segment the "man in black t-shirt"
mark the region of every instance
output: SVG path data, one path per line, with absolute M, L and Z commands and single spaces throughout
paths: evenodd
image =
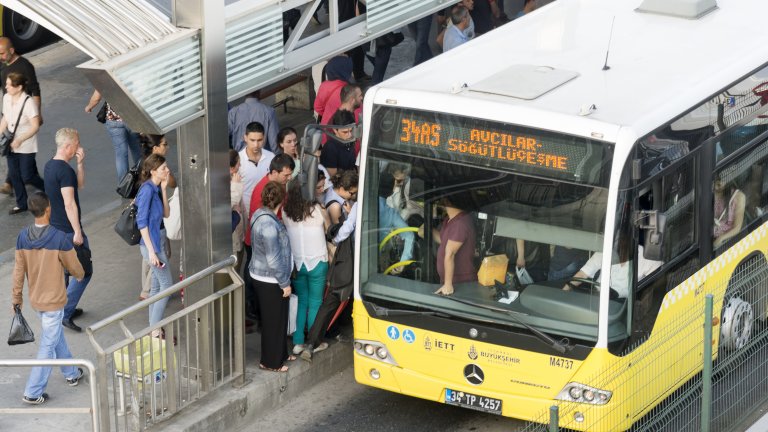
M 11 41 L 6 37 L 0 37 L 0 84 L 3 96 L 6 92 L 6 81 L 9 74 L 14 72 L 24 75 L 28 81 L 25 91 L 33 100 L 37 105 L 41 126 L 43 123 L 41 104 L 40 87 L 37 79 L 35 70 L 33 65 L 25 58 L 16 53 Z M 12 190 L 9 177 L 6 177 L 4 184 L 0 185 L 0 193 L 11 194 Z
M 332 130 L 334 135 L 328 134 L 328 139 L 321 151 L 320 163 L 327 169 L 332 178 L 337 172 L 356 168 L 355 162 L 356 158 L 352 129 L 355 122 L 354 114 L 351 112 L 340 108 L 333 116 L 330 124 L 342 126 L 350 125 L 350 126 Z M 346 143 L 339 141 L 332 136 L 335 135 L 345 140 L 353 140 Z
M 45 192 L 49 196 L 51 207 L 51 214 L 50 225 L 66 233 L 74 245 L 83 266 L 86 271 L 84 279 L 78 281 L 71 277 L 67 286 L 67 303 L 64 309 L 63 326 L 79 332 L 82 329 L 73 322 L 73 318 L 81 312 L 76 313 L 76 307 L 92 275 L 92 265 L 90 265 L 90 251 L 87 238 L 83 231 L 81 223 L 81 214 L 78 190 L 84 186 L 85 173 L 84 166 L 85 153 L 80 144 L 78 132 L 74 129 L 62 128 L 57 131 L 55 138 L 57 149 L 55 156 L 45 164 L 44 172 Z M 77 164 L 77 172 L 68 164 L 72 158 L 76 158 Z

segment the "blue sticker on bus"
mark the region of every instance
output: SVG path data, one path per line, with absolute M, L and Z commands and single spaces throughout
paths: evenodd
M 397 327 L 392 325 L 387 328 L 387 333 L 389 337 L 393 340 L 397 340 L 399 337 L 400 333 Z
M 416 338 L 414 332 L 410 329 L 405 329 L 403 332 L 403 340 L 408 343 L 410 344 L 414 342 Z

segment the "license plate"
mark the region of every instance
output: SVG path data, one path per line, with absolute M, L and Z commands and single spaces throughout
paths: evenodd
M 450 389 L 445 389 L 445 403 L 448 404 L 485 412 L 501 415 L 502 411 L 502 400 L 478 395 Z

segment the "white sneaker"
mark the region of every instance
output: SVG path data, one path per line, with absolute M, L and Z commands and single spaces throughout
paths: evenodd
M 327 342 L 323 342 L 313 349 L 313 353 L 317 353 L 326 350 L 329 346 Z
M 296 346 L 295 344 L 292 350 L 293 355 L 299 355 L 305 350 L 306 346 L 307 345 L 301 344 L 297 344 Z

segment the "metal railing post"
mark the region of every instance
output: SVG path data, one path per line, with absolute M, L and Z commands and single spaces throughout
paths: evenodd
M 93 432 L 110 431 L 108 416 L 105 423 L 101 414 L 108 409 L 101 406 L 97 393 L 98 387 L 96 380 L 96 369 L 90 360 L 82 359 L 0 359 L 0 367 L 51 367 L 74 366 L 82 366 L 88 370 L 88 376 L 90 395 L 90 407 L 74 407 L 64 408 L 60 407 L 22 408 L 6 408 L 0 407 L 0 414 L 18 414 L 22 415 L 43 414 L 88 414 L 92 422 L 92 428 Z
M 703 353 L 702 388 L 701 432 L 709 432 L 710 428 L 712 409 L 712 369 L 713 365 L 712 358 L 713 308 L 713 294 L 708 294 L 705 298 Z
M 549 432 L 559 432 L 559 409 L 557 405 L 550 406 Z
M 109 396 L 108 382 L 106 373 L 107 369 L 106 354 L 103 350 L 99 349 L 97 356 L 97 367 L 95 376 L 93 377 L 97 387 L 98 391 L 96 396 L 97 404 L 100 408 L 99 413 L 99 422 L 101 430 L 106 431 L 110 430 Z
M 200 360 L 198 374 L 202 392 L 209 392 L 213 384 L 212 381 L 211 358 L 212 354 L 211 349 L 211 332 L 210 309 L 210 304 L 200 309 L 197 333 L 200 354 Z
M 244 284 L 232 294 L 234 299 L 234 315 L 233 319 L 234 335 L 234 367 L 238 376 L 235 381 L 234 385 L 239 388 L 246 384 L 245 367 L 245 336 L 244 328 L 245 324 L 244 309 Z M 229 272 L 235 273 L 233 268 L 229 268 Z

